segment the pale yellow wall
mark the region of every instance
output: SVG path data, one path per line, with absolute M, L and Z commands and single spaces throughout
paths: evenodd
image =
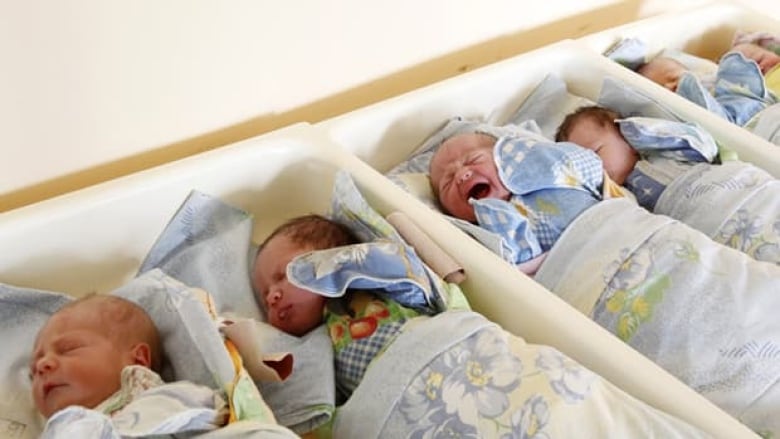
M 234 0 L 228 1 L 182 0 L 46 0 L 0 0 L 0 129 L 2 133 L 0 179 L 0 212 L 302 121 L 315 122 L 560 39 L 577 37 L 687 3 L 679 1 L 551 0 L 536 2 L 509 0 L 460 1 L 444 0 L 398 0 L 391 2 L 357 0 L 307 1 Z M 769 1 L 745 0 L 750 5 Z

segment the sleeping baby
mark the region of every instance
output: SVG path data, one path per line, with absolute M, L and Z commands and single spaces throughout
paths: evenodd
M 227 423 L 228 410 L 225 402 L 210 388 L 187 382 L 164 383 L 158 374 L 161 362 L 160 340 L 155 325 L 144 310 L 130 301 L 112 295 L 92 295 L 65 305 L 51 316 L 39 332 L 35 342 L 30 368 L 35 405 L 41 414 L 49 419 L 43 435 L 69 434 L 78 437 L 103 437 L 109 430 L 127 434 L 140 428 L 148 433 L 163 434 L 186 430 L 192 432 L 212 430 Z M 174 426 L 166 424 L 165 418 L 179 416 L 179 425 Z M 166 399 L 168 404 L 159 404 Z
M 708 79 L 696 74 L 675 58 L 667 56 L 658 56 L 639 66 L 637 72 L 660 85 L 742 127 L 761 111 L 778 102 L 777 95 L 780 90 L 772 90 L 771 85 L 777 83 L 780 72 L 777 66 L 780 61 L 780 56 L 755 44 L 743 43 L 735 46 L 719 60 L 714 82 L 711 86 Z
M 621 118 L 618 113 L 599 106 L 585 106 L 566 116 L 556 135 L 556 140 L 573 142 L 596 152 L 603 162 L 605 171 L 616 183 L 625 186 L 636 198 L 638 203 L 650 211 L 670 216 L 706 233 L 717 241 L 746 253 L 757 259 L 780 264 L 780 232 L 776 225 L 780 219 L 780 207 L 772 200 L 780 198 L 780 183 L 766 172 L 748 163 L 730 162 L 723 165 L 716 163 L 718 149 L 714 139 L 705 131 L 695 124 L 640 117 Z M 716 233 L 706 227 L 714 209 L 741 211 L 740 217 L 732 219 L 734 227 L 721 229 Z M 723 174 L 725 179 L 716 184 L 705 179 L 717 173 Z M 666 191 L 671 185 L 684 188 L 684 194 L 675 195 L 675 190 Z M 742 198 L 738 208 L 732 208 L 730 203 L 733 198 Z M 685 206 L 684 210 L 669 208 L 677 202 Z
M 370 361 L 385 345 L 391 341 L 404 322 L 420 313 L 395 301 L 367 291 L 349 291 L 345 297 L 329 299 L 321 295 L 295 285 L 287 278 L 287 266 L 296 257 L 310 252 L 355 244 L 360 242 L 349 229 L 343 225 L 319 215 L 308 215 L 294 218 L 278 227 L 270 234 L 259 248 L 253 268 L 252 279 L 258 302 L 264 305 L 269 324 L 292 335 L 302 336 L 326 322 L 336 353 L 336 381 L 338 389 L 347 398 L 359 383 Z M 363 360 L 354 358 L 356 344 L 360 345 Z

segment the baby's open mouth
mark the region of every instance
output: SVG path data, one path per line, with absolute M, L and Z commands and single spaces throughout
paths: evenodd
M 486 183 L 477 183 L 470 189 L 468 193 L 468 197 L 479 200 L 488 196 L 490 192 L 490 185 Z

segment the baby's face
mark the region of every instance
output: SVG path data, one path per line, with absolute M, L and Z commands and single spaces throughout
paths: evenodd
M 430 177 L 433 188 L 437 194 L 440 203 L 452 216 L 472 222 L 476 221 L 474 210 L 467 200 L 472 199 L 495 198 L 508 200 L 511 194 L 499 179 L 497 168 L 493 158 L 493 148 L 496 141 L 493 137 L 482 134 L 462 134 L 453 137 L 444 142 L 431 160 L 430 169 Z
M 682 64 L 671 58 L 660 57 L 652 60 L 640 70 L 640 74 L 672 91 L 676 91 L 680 78 L 687 70 Z
M 592 118 L 585 118 L 575 124 L 569 135 L 567 140 L 582 146 L 595 152 L 601 158 L 605 170 L 611 179 L 622 186 L 638 160 L 638 153 L 628 144 L 620 133 L 617 127 L 613 125 L 607 126 L 602 125 Z
M 286 273 L 287 265 L 296 257 L 314 249 L 296 244 L 282 233 L 271 239 L 257 256 L 253 276 L 253 280 L 258 299 L 264 303 L 267 311 L 269 324 L 292 335 L 301 336 L 320 325 L 322 321 L 326 298 L 308 290 L 297 287 L 288 281 Z
M 93 408 L 117 391 L 121 385 L 121 371 L 124 367 L 133 363 L 131 351 L 119 347 L 114 339 L 109 337 L 101 319 L 96 317 L 98 310 L 83 303 L 61 311 L 53 315 L 40 331 L 35 342 L 30 368 L 33 390 L 33 398 L 40 413 L 47 417 L 70 405 L 79 405 L 88 408 Z
M 780 56 L 771 51 L 754 44 L 744 43 L 736 46 L 732 49 L 740 52 L 746 57 L 755 61 L 758 65 L 762 73 L 765 74 L 771 70 L 780 63 Z

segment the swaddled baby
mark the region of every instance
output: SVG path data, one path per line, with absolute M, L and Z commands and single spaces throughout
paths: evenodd
M 159 336 L 152 320 L 141 307 L 125 299 L 109 295 L 92 295 L 65 305 L 51 316 L 39 332 L 35 342 L 30 368 L 35 405 L 42 415 L 49 418 L 43 434 L 88 434 L 92 437 L 102 437 L 109 423 L 120 432 L 141 426 L 149 432 L 165 433 L 170 431 L 165 421 L 166 416 L 179 416 L 178 427 L 187 426 L 189 431 L 212 430 L 227 422 L 228 411 L 226 403 L 210 388 L 187 382 L 164 383 L 157 373 L 161 363 L 161 352 Z M 177 401 L 177 405 L 154 405 L 160 398 Z M 184 408 L 190 409 L 184 417 Z
M 287 275 L 287 267 L 294 258 L 315 250 L 320 250 L 360 243 L 353 233 L 343 225 L 318 215 L 307 215 L 292 219 L 275 229 L 259 248 L 253 268 L 252 279 L 258 301 L 264 305 L 269 324 L 292 335 L 301 336 L 326 322 L 336 354 L 336 383 L 343 396 L 348 397 L 360 381 L 369 363 L 386 345 L 392 341 L 407 320 L 421 314 L 417 311 L 395 301 L 366 291 L 350 291 L 345 297 L 331 299 L 291 283 Z

